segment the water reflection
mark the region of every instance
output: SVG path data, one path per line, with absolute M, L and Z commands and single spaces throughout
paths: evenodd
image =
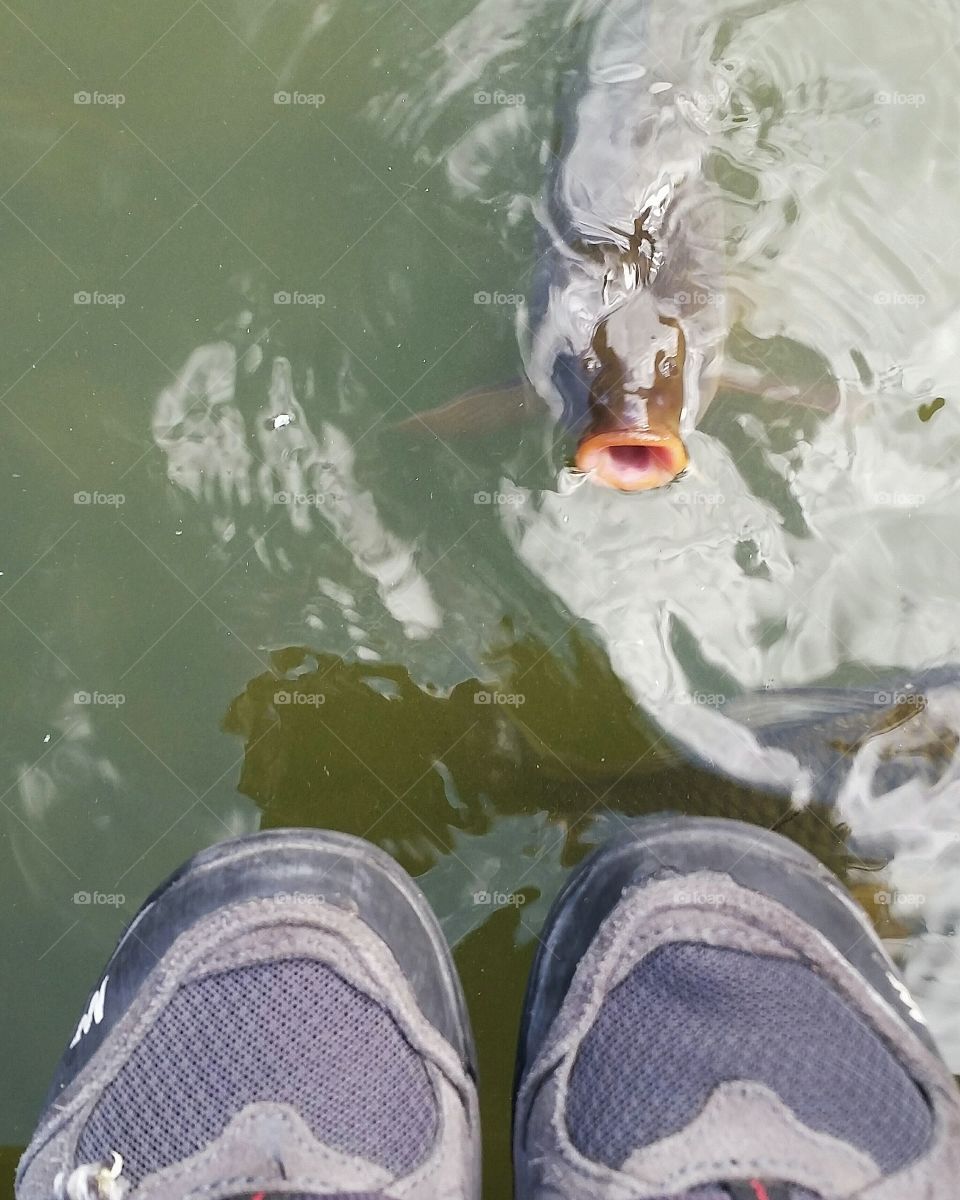
M 371 494 L 358 486 L 353 472 L 355 450 L 341 429 L 324 421 L 315 435 L 295 390 L 289 360 L 274 358 L 265 394 L 243 413 L 237 403 L 237 373 L 255 377 L 245 394 L 254 395 L 263 360 L 256 343 L 239 359 L 234 345 L 224 342 L 195 349 L 175 382 L 158 396 L 152 420 L 153 438 L 166 457 L 169 480 L 214 510 L 214 526 L 223 542 L 233 541 L 239 526 L 253 539 L 259 557 L 268 569 L 288 570 L 290 560 L 282 546 L 275 551 L 268 535 L 277 525 L 288 524 L 296 533 L 305 534 L 324 524 L 348 553 L 356 569 L 375 583 L 382 605 L 409 638 L 425 638 L 442 623 L 439 611 L 428 582 L 415 564 L 414 547 L 387 530 Z M 364 634 L 353 622 L 348 631 L 354 639 Z M 309 375 L 307 403 L 316 401 Z M 354 620 L 350 606 L 345 613 Z
M 641 515 L 628 500 L 585 489 L 512 508 L 505 520 L 518 553 L 604 641 L 613 668 L 639 703 L 691 755 L 718 770 L 791 796 L 795 805 L 836 797 L 835 818 L 851 827 L 857 852 L 887 866 L 881 885 L 914 897 L 907 957 L 918 997 L 931 999 L 932 1021 L 946 1015 L 954 974 L 924 969 L 947 952 L 937 938 L 952 936 L 960 892 L 956 867 L 960 841 L 960 799 L 955 778 L 960 730 L 956 673 L 926 681 L 911 664 L 956 661 L 958 558 L 944 549 L 955 519 L 946 500 L 928 506 L 920 523 L 908 509 L 870 506 L 865 493 L 881 477 L 864 466 L 865 450 L 879 453 L 880 439 L 861 449 L 860 469 L 850 471 L 845 454 L 811 456 L 791 478 L 809 532 L 790 533 L 772 506 L 744 489 L 722 444 L 704 437 L 696 477 L 646 501 Z M 818 692 L 804 697 L 790 738 L 763 738 L 764 726 L 777 723 L 779 693 L 785 684 L 859 681 L 878 720 L 910 684 L 926 697 L 925 707 L 888 731 L 832 729 L 816 708 Z M 827 711 L 858 707 L 855 695 L 838 686 Z M 957 1048 L 957 1023 L 933 1026 L 945 1049 Z M 748 723 L 731 698 L 753 693 L 753 722 Z M 807 722 L 817 737 L 797 746 Z
M 692 469 L 673 489 L 637 501 L 584 488 L 542 490 L 536 474 L 520 469 L 506 483 L 521 499 L 500 511 L 503 527 L 518 556 L 573 617 L 594 630 L 629 693 L 677 746 L 714 769 L 791 797 L 796 807 L 830 798 L 860 852 L 883 870 L 916 991 L 927 1001 L 942 1044 L 960 1065 L 960 1026 L 947 1012 L 957 972 L 945 969 L 959 896 L 955 864 L 960 828 L 954 785 L 957 741 L 956 678 L 924 675 L 924 669 L 960 661 L 960 564 L 952 534 L 958 519 L 958 245 L 952 211 L 958 183 L 957 156 L 941 152 L 957 119 L 957 94 L 893 48 L 904 17 L 886 4 L 879 24 L 863 31 L 857 7 L 719 5 L 709 13 L 653 3 L 643 8 L 644 38 L 699 143 L 703 171 L 723 197 L 727 235 L 728 355 L 742 386 L 725 389 L 690 444 Z M 845 739 L 811 697 L 790 738 L 770 736 L 782 689 L 859 683 L 873 697 L 921 686 L 927 704 L 904 723 Z M 478 68 L 522 90 L 518 47 L 543 13 L 479 5 L 448 33 L 448 48 L 485 20 L 488 53 Z M 487 121 L 451 166 L 451 184 L 476 202 L 498 204 L 507 240 L 519 197 L 501 197 L 501 177 L 488 148 L 495 128 Z M 595 121 L 600 179 L 589 177 L 594 190 L 652 187 L 672 142 L 654 137 L 637 162 Z M 924 60 L 958 77 L 956 11 L 932 3 L 902 31 Z M 591 27 L 628 46 L 637 6 L 614 3 Z M 431 90 L 451 99 L 476 83 L 459 61 L 440 61 Z M 561 22 L 546 32 L 555 79 L 568 66 Z M 765 690 L 752 723 L 729 700 Z M 536 115 L 510 127 L 514 135 L 536 144 Z M 832 692 L 834 704 L 859 712 L 856 692 Z M 572 25 L 598 10 L 576 4 L 562 15 Z M 882 721 L 882 701 L 866 705 Z M 788 403 L 791 388 L 807 409 Z
M 315 811 L 335 812 L 338 828 L 377 840 L 419 877 L 454 942 L 463 939 L 503 906 L 515 909 L 518 945 L 535 936 L 562 875 L 583 852 L 634 817 L 666 810 L 718 814 L 778 826 L 840 872 L 868 864 L 846 846 L 846 830 L 819 800 L 797 810 L 786 796 L 743 784 L 681 760 L 661 735 L 651 731 L 614 676 L 604 671 L 589 645 L 578 646 L 581 671 L 557 661 L 542 644 L 522 640 L 497 656 L 497 681 L 472 679 L 439 694 L 416 683 L 403 667 L 353 662 L 292 647 L 272 654 L 272 671 L 253 679 L 229 709 L 224 728 L 243 738 L 246 749 L 239 785 L 273 827 L 308 822 Z
M 954 976 L 943 967 L 953 910 L 954 683 L 922 672 L 958 660 L 960 560 L 951 549 L 958 507 L 958 245 L 949 237 L 958 164 L 936 149 L 956 123 L 956 90 L 932 85 L 921 104 L 894 101 L 916 93 L 916 61 L 934 61 L 956 76 L 956 13 L 932 4 L 920 22 L 886 5 L 882 25 L 863 30 L 858 13 L 825 4 L 697 7 L 651 3 L 642 10 L 642 34 L 694 140 L 711 196 L 723 200 L 726 250 L 723 285 L 728 383 L 689 442 L 691 470 L 671 489 L 638 499 L 553 484 L 542 458 L 561 464 L 543 423 L 503 445 L 433 447 L 408 458 L 381 442 L 378 476 L 364 456 L 376 414 L 352 405 L 334 372 L 305 354 L 272 354 L 267 338 L 201 346 L 157 402 L 153 426 L 171 481 L 201 504 L 221 544 L 250 537 L 269 577 L 301 579 L 296 590 L 276 588 L 289 617 L 271 628 L 270 645 L 293 646 L 233 704 L 227 726 L 248 744 L 241 787 L 275 823 L 304 818 L 335 795 L 341 827 L 375 835 L 446 894 L 444 914 L 460 937 L 484 918 L 468 904 L 474 882 L 499 883 L 512 836 L 548 874 L 589 841 L 587 812 L 629 813 L 662 807 L 736 814 L 788 828 L 865 889 L 924 900 L 872 906 L 878 921 L 900 942 L 943 1044 L 960 1055 L 960 1025 L 946 1019 Z M 504 293 L 534 293 L 535 213 L 557 144 L 557 83 L 597 28 L 626 59 L 639 15 L 635 4 L 507 5 L 489 0 L 458 19 L 427 14 L 436 33 L 400 87 L 373 87 L 362 114 L 423 163 L 440 162 L 454 209 L 448 241 L 472 215 L 499 251 Z M 928 705 L 908 726 L 863 733 L 884 703 L 857 704 L 851 685 L 875 695 L 925 683 Z M 598 160 L 643 193 L 661 168 L 655 132 L 639 164 L 598 129 Z M 808 698 L 786 737 L 774 696 L 827 683 L 841 689 L 854 732 Z M 383 271 L 391 312 L 369 309 L 383 341 L 400 331 L 393 308 L 409 299 L 400 271 Z M 285 53 L 292 81 L 334 8 L 321 8 Z M 481 710 L 473 695 L 488 666 L 487 685 L 524 693 L 524 708 Z M 332 694 L 331 702 L 276 704 L 278 685 Z M 479 487 L 514 501 L 471 513 L 461 494 Z M 917 60 L 894 53 L 891 31 L 909 19 Z M 933 724 L 936 755 L 905 739 L 921 721 Z M 499 617 L 516 612 L 532 640 L 504 632 Z M 527 645 L 546 661 L 519 667 Z M 497 87 L 524 103 L 493 104 Z M 760 694 L 755 713 L 735 700 Z M 461 390 L 498 381 L 471 376 Z M 573 622 L 588 636 L 564 637 Z

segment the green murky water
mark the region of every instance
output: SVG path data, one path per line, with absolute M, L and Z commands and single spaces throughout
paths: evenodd
M 227 835 L 285 824 L 331 826 L 374 838 L 419 876 L 458 952 L 481 1050 L 488 1195 L 506 1195 L 512 1040 L 537 928 L 568 867 L 623 820 L 665 808 L 777 824 L 851 879 L 898 953 L 955 1070 L 960 1063 L 960 973 L 952 939 L 960 898 L 960 789 L 954 753 L 960 701 L 948 673 L 907 721 L 821 719 L 814 736 L 751 740 L 735 705 L 763 689 L 857 686 L 885 711 L 919 672 L 959 661 L 960 227 L 957 223 L 960 7 L 942 0 L 911 6 L 819 3 L 623 5 L 623 36 L 657 78 L 656 48 L 668 39 L 690 65 L 688 116 L 705 134 L 704 170 L 724 204 L 733 355 L 763 374 L 833 402 L 798 406 L 728 390 L 690 440 L 693 470 L 665 492 L 633 497 L 557 484 L 564 453 L 546 419 L 444 443 L 396 436 L 401 418 L 518 374 L 518 342 L 559 79 L 597 5 L 526 0 L 351 0 L 60 5 L 15 1 L 0 7 L 3 120 L 0 197 L 5 323 L 0 379 L 5 535 L 0 557 L 4 706 L 0 792 L 6 1071 L 0 1142 L 24 1143 L 54 1062 L 119 931 L 148 890 L 192 852 Z

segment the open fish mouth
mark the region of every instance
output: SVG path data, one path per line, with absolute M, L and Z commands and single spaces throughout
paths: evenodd
M 588 475 L 593 482 L 625 492 L 636 492 L 655 489 L 671 482 L 686 468 L 688 461 L 686 448 L 678 434 L 655 430 L 623 430 L 589 436 L 580 443 L 575 460 L 576 468 Z

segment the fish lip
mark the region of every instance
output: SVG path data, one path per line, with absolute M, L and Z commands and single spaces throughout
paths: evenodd
M 656 489 L 672 482 L 684 471 L 688 463 L 687 449 L 679 435 L 668 430 L 650 429 L 624 429 L 590 435 L 583 439 L 578 447 L 575 459 L 576 468 L 589 476 L 592 481 L 615 490 L 631 493 Z M 652 451 L 649 466 L 631 468 L 617 465 L 608 452 L 612 449 L 631 446 L 644 447 Z

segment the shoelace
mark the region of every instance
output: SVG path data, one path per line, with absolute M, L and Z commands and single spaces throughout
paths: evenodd
M 123 1200 L 130 1188 L 129 1181 L 122 1178 L 123 1160 L 121 1155 L 114 1151 L 111 1160 L 88 1164 L 82 1164 L 69 1172 L 59 1171 L 54 1180 L 54 1200 Z

